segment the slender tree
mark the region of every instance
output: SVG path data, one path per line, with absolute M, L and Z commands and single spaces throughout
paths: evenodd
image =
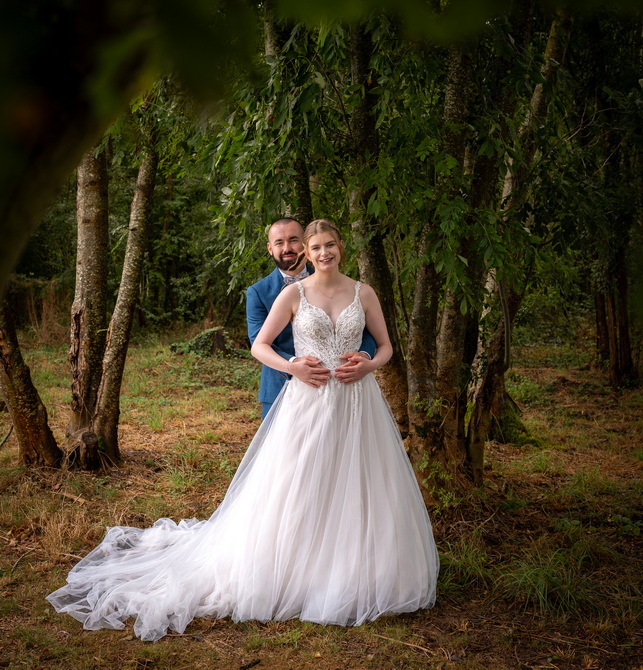
M 381 370 L 378 377 L 403 436 L 408 433 L 408 416 L 406 406 L 408 396 L 405 361 L 398 332 L 393 281 L 387 260 L 384 245 L 384 235 L 380 223 L 374 215 L 369 213 L 368 204 L 374 191 L 366 185 L 366 175 L 378 163 L 379 147 L 373 91 L 378 86 L 376 74 L 369 65 L 373 52 L 373 42 L 370 34 L 364 23 L 356 23 L 350 28 L 349 45 L 351 76 L 352 85 L 361 92 L 359 102 L 354 107 L 351 119 L 351 161 L 353 165 L 354 179 L 349 195 L 350 208 L 353 221 L 352 227 L 358 241 L 358 262 L 361 279 L 373 287 L 381 302 L 394 352 L 388 365 Z
M 69 432 L 73 434 L 80 430 L 91 430 L 101 376 L 106 336 L 108 253 L 108 178 L 106 152 L 94 146 L 83 157 L 77 169 L 77 246 L 75 296 L 71 312 L 71 342 L 69 356 L 72 374 L 72 400 Z
M 100 385 L 98 391 L 94 421 L 94 431 L 98 437 L 99 448 L 113 463 L 120 460 L 118 437 L 118 428 L 120 413 L 120 390 L 135 309 L 139 294 L 147 232 L 149 223 L 158 162 L 155 135 L 149 124 L 144 131 L 144 142 L 134 197 L 132 202 L 126 250 L 118 296 L 108 329 Z M 150 123 L 144 117 L 143 124 Z M 148 111 L 143 107 L 142 112 Z
M 515 215 L 528 188 L 529 169 L 533 164 L 537 146 L 537 133 L 545 120 L 558 74 L 565 57 L 572 25 L 571 15 L 567 11 L 558 10 L 553 18 L 545 51 L 542 71 L 542 81 L 536 85 L 523 122 L 518 132 L 518 141 L 521 146 L 519 166 L 514 166 L 514 160 L 509 156 L 500 205 L 500 210 L 505 217 Z M 503 307 L 497 328 L 483 354 L 485 361 L 482 374 L 473 395 L 473 408 L 467 435 L 467 450 L 474 483 L 482 484 L 483 470 L 484 444 L 489 434 L 491 423 L 491 413 L 498 394 L 504 387 L 502 383 L 509 361 L 510 333 L 524 294 L 525 287 L 511 286 L 506 296 L 497 288 Z M 514 263 L 519 264 L 521 255 L 517 249 Z M 492 273 L 492 281 L 487 285 L 495 286 Z

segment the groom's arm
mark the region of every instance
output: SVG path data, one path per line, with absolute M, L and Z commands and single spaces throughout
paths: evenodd
M 257 290 L 254 286 L 250 286 L 247 290 L 246 297 L 246 312 L 248 335 L 251 345 L 254 344 L 256 338 L 268 315 L 269 310 L 265 304 L 261 299 Z M 282 349 L 273 343 L 272 347 L 283 359 L 288 360 L 294 355 L 294 351 L 289 352 Z
M 363 338 L 359 350 L 361 352 L 367 353 L 372 360 L 375 354 L 377 349 L 375 340 L 366 327 L 363 333 Z

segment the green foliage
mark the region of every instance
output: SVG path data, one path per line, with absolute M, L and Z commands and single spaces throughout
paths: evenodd
M 609 518 L 610 523 L 613 523 L 617 528 L 618 534 L 624 536 L 640 536 L 643 530 L 643 520 L 637 519 L 634 520 L 626 516 L 616 514 Z
M 551 403 L 550 398 L 551 389 L 536 382 L 518 373 L 511 372 L 506 375 L 506 382 L 507 390 L 510 396 L 517 401 L 526 405 L 542 405 Z
M 470 536 L 460 538 L 454 542 L 447 542 L 440 554 L 440 576 L 438 589 L 446 595 L 464 597 L 471 597 L 471 589 L 489 586 L 493 580 L 493 573 L 489 565 L 489 559 L 480 535 L 475 533 Z
M 436 501 L 436 506 L 431 508 L 434 514 L 438 514 L 451 507 L 457 505 L 460 499 L 456 496 L 450 483 L 454 477 L 439 460 L 430 460 L 428 454 L 425 450 L 421 461 L 416 465 L 416 469 L 423 474 L 422 485 L 428 489 L 430 497 Z
M 583 568 L 585 552 L 578 555 L 573 549 L 555 549 L 545 546 L 526 550 L 521 558 L 513 562 L 503 576 L 500 589 L 505 597 L 523 604 L 524 607 L 533 606 L 541 612 L 560 614 L 597 610 L 599 606 L 601 595 L 600 591 L 592 581 L 588 580 Z
M 218 327 L 205 330 L 200 333 L 187 342 L 181 343 L 175 343 L 170 346 L 171 351 L 182 354 L 193 353 L 199 356 L 224 355 L 229 355 L 233 353 L 231 340 L 229 336 L 223 328 Z

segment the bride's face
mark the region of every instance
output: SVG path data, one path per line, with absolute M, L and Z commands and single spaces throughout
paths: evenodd
M 306 255 L 317 271 L 326 271 L 330 269 L 338 267 L 341 259 L 342 244 L 331 232 L 324 232 L 310 237 L 306 245 Z

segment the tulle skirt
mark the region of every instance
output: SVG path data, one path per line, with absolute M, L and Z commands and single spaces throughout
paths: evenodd
M 322 389 L 313 389 L 294 379 L 286 384 L 252 442 L 220 506 L 207 521 L 159 519 L 151 528 L 110 527 L 103 542 L 72 569 L 66 585 L 46 598 L 58 612 L 66 612 L 83 623 L 85 629 L 123 628 L 125 619 L 136 617 L 134 632 L 144 640 L 157 640 L 170 629 L 182 633 L 193 617 L 231 617 L 235 620 L 284 620 L 295 617 L 324 624 L 357 625 L 386 613 L 408 612 L 434 605 L 438 557 L 427 512 L 393 418 L 372 374 L 355 385 L 343 385 L 333 379 Z

